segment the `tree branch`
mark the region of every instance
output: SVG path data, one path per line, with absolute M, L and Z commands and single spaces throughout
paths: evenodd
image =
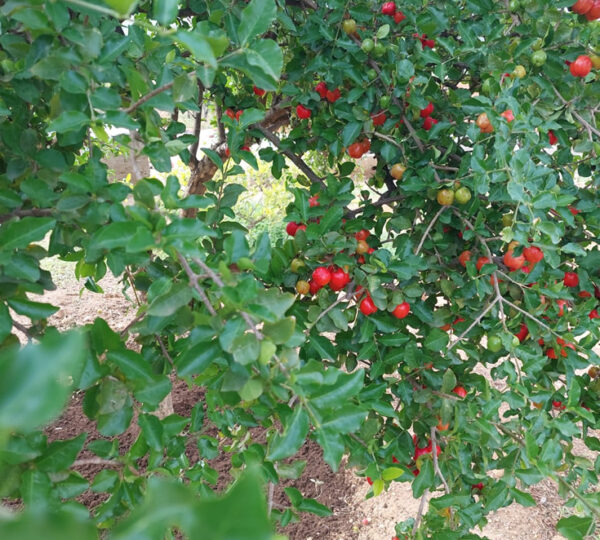
M 216 316 L 217 314 L 214 308 L 210 302 L 207 295 L 203 288 L 199 285 L 198 281 L 198 277 L 193 271 L 190 266 L 188 262 L 181 254 L 177 252 L 177 256 L 179 261 L 187 275 L 191 285 L 198 294 L 201 300 L 207 309 L 211 316 Z
M 432 228 L 441 214 L 449 207 L 444 204 L 438 211 L 428 225 L 415 251 L 415 255 L 419 254 L 421 250 L 425 240 L 429 234 Z
M 314 183 L 319 183 L 324 189 L 326 186 L 322 178 L 317 175 L 300 157 L 289 150 L 283 148 L 281 140 L 273 133 L 261 125 L 259 124 L 255 124 L 251 127 L 261 132 L 264 137 L 268 140 L 276 147 L 310 179 Z
M 448 348 L 446 352 L 448 352 L 458 344 L 481 320 L 493 307 L 499 300 L 498 300 L 497 296 L 476 318 L 460 336 L 458 336 L 457 340 L 451 344 Z
M 143 96 L 123 111 L 128 114 L 132 112 L 145 103 L 157 95 L 161 93 L 170 89 L 173 85 L 175 81 L 171 81 L 151 91 L 147 94 Z
M 430 430 L 432 449 L 432 454 L 434 469 L 435 472 L 439 477 L 444 485 L 445 493 L 449 495 L 450 490 L 446 480 L 440 469 L 437 454 L 436 428 L 435 426 L 432 426 Z
M 0 224 L 1 224 L 13 218 L 18 217 L 48 217 L 53 215 L 53 209 L 48 208 L 37 209 L 39 208 L 34 208 L 30 209 L 18 209 L 6 214 L 0 215 Z

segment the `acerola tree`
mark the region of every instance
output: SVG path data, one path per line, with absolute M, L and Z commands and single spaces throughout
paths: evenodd
M 412 521 L 398 524 L 397 536 L 446 539 L 473 537 L 488 513 L 511 503 L 535 504 L 527 488 L 545 478 L 555 479 L 570 511 L 557 525 L 568 539 L 591 535 L 600 512 L 597 484 L 600 461 L 581 456 L 581 443 L 593 454 L 599 451 L 600 385 L 597 365 L 600 233 L 599 27 L 597 2 L 546 0 L 365 2 L 171 0 L 13 1 L 0 7 L 0 495 L 23 500 L 24 511 L 0 515 L 1 538 L 95 538 L 101 528 L 111 538 L 162 538 L 176 530 L 192 538 L 270 538 L 274 523 L 284 527 L 300 511 L 328 512 L 322 505 L 288 488 L 289 508 L 268 509 L 262 483 L 276 484 L 302 470 L 293 457 L 308 438 L 319 442 L 326 462 L 336 470 L 344 454 L 377 496 L 393 481 L 411 482 L 414 496 L 430 500 Z M 111 329 L 104 319 L 63 334 L 49 326 L 46 319 L 60 308 L 31 297 L 56 288 L 42 261 L 55 255 L 76 263 L 76 275 L 94 292 L 107 271 L 120 279 L 138 304 L 137 315 L 125 329 Z M 289 187 L 294 199 L 281 221 L 290 236 L 274 245 L 266 234 L 251 236 L 232 211 L 242 188 L 236 179 L 260 157 L 277 178 L 291 161 L 301 172 Z M 120 147 L 133 152 L 140 145 L 156 171 L 170 173 L 173 155 L 191 166 L 190 191 L 184 194 L 176 176 L 108 181 L 104 155 Z M 41 429 L 57 417 L 73 389 L 84 393 L 83 410 L 107 439 L 87 445 L 85 435 L 49 443 Z M 203 389 L 190 417 L 153 414 L 179 378 Z M 231 455 L 232 487 L 220 498 L 213 495 L 216 472 L 205 463 L 226 449 Z M 220 138 L 215 147 L 199 149 L 199 136 L 209 104 L 216 112 Z M 362 189 L 350 178 L 356 159 L 368 152 L 377 159 L 373 176 Z M 85 446 L 105 468 L 90 483 L 78 471 L 77 456 Z M 74 499 L 91 488 L 110 497 L 91 514 Z M 139 426 L 136 442 L 123 452 L 114 439 L 134 422 Z M 311 150 L 327 159 L 327 171 L 313 170 L 302 157 Z M 195 444 L 201 460 L 190 460 L 185 448 Z M 252 438 L 256 426 L 266 432 L 266 443 Z M 17 331 L 31 342 L 21 347 Z

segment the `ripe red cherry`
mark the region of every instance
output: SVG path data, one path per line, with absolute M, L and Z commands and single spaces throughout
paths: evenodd
M 327 267 L 321 266 L 316 268 L 313 272 L 312 276 L 312 280 L 320 287 L 327 285 L 330 281 L 332 277 L 331 271 Z
M 384 112 L 379 112 L 379 113 L 371 115 L 371 118 L 374 126 L 379 126 L 384 124 L 387 118 Z
M 517 270 L 521 268 L 525 263 L 525 256 L 523 255 L 518 256 L 514 256 L 514 250 L 509 250 L 504 256 L 503 260 L 505 265 L 512 270 Z
M 478 271 L 481 271 L 482 267 L 486 264 L 491 264 L 491 262 L 489 258 L 487 257 L 479 257 L 476 263 L 476 267 Z
M 460 264 L 464 267 L 466 267 L 466 262 L 470 260 L 471 258 L 471 251 L 467 250 L 464 250 L 460 255 L 458 259 L 459 259 Z
M 527 325 L 525 323 L 521 323 L 521 326 L 519 331 L 515 336 L 520 340 L 518 341 L 522 343 L 527 337 L 529 333 Z
M 323 99 L 325 98 L 328 90 L 326 83 L 323 80 L 316 85 L 315 90 L 320 96 L 322 100 Z
M 513 121 L 514 119 L 514 115 L 512 110 L 510 109 L 508 109 L 502 113 L 501 112 L 501 116 L 505 118 L 509 123 Z
M 577 2 L 571 7 L 572 11 L 578 14 L 583 15 L 587 13 L 592 7 L 594 3 L 594 0 L 577 0 Z
M 479 482 L 479 483 L 472 485 L 472 490 L 476 490 L 480 491 L 483 490 L 484 486 L 483 482 Z
M 596 20 L 600 18 L 600 0 L 595 0 L 592 7 L 585 15 L 586 19 L 590 21 Z
M 399 11 L 397 11 L 394 15 L 394 22 L 398 24 L 403 21 L 406 17 L 403 12 Z
M 559 308 L 558 316 L 561 317 L 564 315 L 564 308 L 566 304 L 567 306 L 567 301 L 562 299 L 558 299 L 556 302 L 556 303 Z
M 341 93 L 338 87 L 335 90 L 331 91 L 328 90 L 326 93 L 326 98 L 329 102 L 333 103 L 338 100 L 341 97 Z
M 311 295 L 315 295 L 321 288 L 314 280 L 311 280 L 309 283 L 310 289 L 310 293 Z
M 350 281 L 350 277 L 348 273 L 346 273 L 342 268 L 336 268 L 331 274 L 331 279 L 329 283 L 330 288 L 334 291 L 338 291 L 344 288 Z
M 421 118 L 425 118 L 429 116 L 433 113 L 434 109 L 434 105 L 430 102 L 425 108 L 420 111 L 420 116 Z
M 226 108 L 225 114 L 233 120 L 235 120 L 236 116 L 236 115 L 229 107 L 227 110 Z
M 309 207 L 315 207 L 319 206 L 319 201 L 318 203 L 319 194 L 312 196 L 309 199 Z
M 548 136 L 550 145 L 554 145 L 557 144 L 558 140 L 556 136 L 551 129 L 548 132 Z
M 392 313 L 396 318 L 401 319 L 405 318 L 409 313 L 410 311 L 410 307 L 409 303 L 405 302 L 402 303 L 396 306 Z
M 377 308 L 369 295 L 367 295 L 361 302 L 359 308 L 362 313 L 366 316 L 368 316 L 376 312 Z
M 258 88 L 259 87 L 253 86 L 253 90 L 254 94 L 260 97 L 264 96 L 266 92 L 266 90 Z
M 579 297 L 584 298 L 589 298 L 593 295 L 588 291 L 580 291 L 578 294 Z
M 465 398 L 467 394 L 467 392 L 464 387 L 460 386 L 456 386 L 452 391 L 452 392 L 461 398 Z
M 583 77 L 587 76 L 590 72 L 592 68 L 592 62 L 589 56 L 584 55 L 580 55 L 569 67 L 571 74 L 576 77 Z
M 303 106 L 303 105 L 299 104 L 298 106 L 297 104 L 296 110 L 297 116 L 301 119 L 307 119 L 311 117 L 311 110 Z
M 535 246 L 530 246 L 523 249 L 523 255 L 527 261 L 533 265 L 536 264 L 542 260 L 544 256 L 543 251 L 539 248 Z
M 552 403 L 553 407 L 557 409 L 562 410 L 566 409 L 566 405 L 565 405 L 559 400 L 553 400 Z
M 591 310 L 588 316 L 590 319 L 591 320 L 596 319 L 600 319 L 600 315 L 597 309 L 592 309 L 594 310 Z
M 299 225 L 295 222 L 289 222 L 286 226 L 286 230 L 287 234 L 291 236 L 295 236 L 296 233 Z
M 576 287 L 579 283 L 579 278 L 577 273 L 573 272 L 565 272 L 563 281 L 565 286 L 568 287 Z
M 393 15 L 396 11 L 396 4 L 393 2 L 386 2 L 382 5 L 381 12 L 384 15 Z
M 235 120 L 238 122 L 244 111 L 242 110 L 240 110 L 235 113 Z
M 373 485 L 373 481 L 370 477 L 366 477 L 366 480 L 369 485 Z
M 347 150 L 350 157 L 357 159 L 361 157 L 365 153 L 363 145 L 361 142 L 357 142 L 350 145 Z
M 370 232 L 365 229 L 363 229 L 354 234 L 356 241 L 364 241 L 370 236 Z
M 429 131 L 433 126 L 434 125 L 438 123 L 438 120 L 429 116 L 424 119 L 423 124 L 422 126 L 425 131 Z

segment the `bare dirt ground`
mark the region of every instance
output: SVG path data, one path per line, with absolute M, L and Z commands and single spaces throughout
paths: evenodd
M 283 532 L 292 540 L 390 540 L 394 535 L 394 524 L 416 515 L 419 501 L 414 499 L 409 485 L 394 483 L 388 491 L 375 498 L 364 499 L 369 489 L 364 479 L 355 477 L 352 471 L 343 469 L 335 475 L 323 461 L 319 447 L 311 442 L 303 447 L 298 458 L 307 460 L 307 466 L 301 478 L 286 485 L 293 485 L 302 491 L 305 496 L 315 498 L 333 509 L 333 515 L 325 519 L 308 514 L 303 515 L 300 522 L 291 524 Z M 104 317 L 114 330 L 121 331 L 136 315 L 135 305 L 121 294 L 121 285 L 109 274 L 100 283 L 106 294 L 100 295 L 88 291 L 74 278 L 72 264 L 50 260 L 46 266 L 53 274 L 59 290 L 47 293 L 43 300 L 62 307 L 49 321 L 62 330 L 91 322 L 98 316 Z M 533 487 L 530 492 L 538 504 L 529 509 L 514 504 L 491 515 L 488 524 L 481 533 L 491 540 L 555 540 L 563 538 L 554 531 L 555 522 L 563 515 L 562 503 L 553 484 L 548 481 Z M 75 395 L 64 415 L 47 431 L 50 438 L 68 438 L 84 431 L 89 434 L 88 442 L 101 436 L 96 432 L 93 423 L 82 414 L 80 404 L 82 395 Z M 202 397 L 200 389 L 188 389 L 183 383 L 175 386 L 173 401 L 175 411 L 180 414 L 187 414 L 195 402 Z M 92 509 L 103 501 L 103 496 L 87 491 L 80 499 Z M 135 423 L 133 427 L 119 437 L 121 449 L 127 448 L 135 439 Z M 79 471 L 90 479 L 101 469 L 96 465 L 89 465 Z M 277 488 L 274 499 L 275 508 L 286 504 L 285 494 Z M 211 465 L 224 473 L 228 467 L 228 457 Z M 85 452 L 79 458 L 92 457 Z

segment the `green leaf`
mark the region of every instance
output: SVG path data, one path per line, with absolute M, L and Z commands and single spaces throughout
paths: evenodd
M 153 476 L 149 480 L 145 499 L 122 521 L 115 528 L 110 540 L 164 540 L 168 528 L 177 527 L 186 537 L 207 540 L 233 540 L 238 539 L 273 540 L 273 534 L 267 512 L 260 474 L 257 470 L 250 468 L 243 473 L 227 494 L 219 498 L 207 498 L 199 499 L 194 489 L 175 480 Z M 229 519 L 234 514 L 237 519 Z
M 260 352 L 260 344 L 255 335 L 250 332 L 239 337 L 234 340 L 232 352 L 234 359 L 234 361 L 242 365 L 246 365 L 255 361 L 258 359 Z
M 383 492 L 384 486 L 384 482 L 382 478 L 378 478 L 373 481 L 373 483 L 372 488 L 374 496 L 377 496 Z
M 593 517 L 589 516 L 583 517 L 573 515 L 559 520 L 556 526 L 557 531 L 569 540 L 582 540 L 593 533 L 595 529 L 595 525 Z
M 355 396 L 359 393 L 363 386 L 365 373 L 363 369 L 360 369 L 351 374 L 341 373 L 333 385 L 329 386 L 322 386 L 319 392 L 310 396 L 311 404 L 322 409 L 334 407 L 347 402 L 350 398 Z
M 221 357 L 222 353 L 218 343 L 214 342 L 208 343 L 202 342 L 193 346 L 178 357 L 175 361 L 178 374 L 182 376 L 201 374 L 212 362 Z
M 263 334 L 272 340 L 273 343 L 278 344 L 284 344 L 293 336 L 296 323 L 296 319 L 293 317 L 286 317 L 274 323 L 265 323 L 263 329 Z
M 286 312 L 295 302 L 295 296 L 290 293 L 284 293 L 274 288 L 266 289 L 260 292 L 257 299 L 257 303 L 268 310 L 272 314 L 273 318 L 268 322 L 274 322 L 283 318 Z
M 0 421 L 0 430 L 9 430 L 28 431 L 48 423 L 59 414 L 67 402 L 72 390 L 72 380 L 77 381 L 84 364 L 86 347 L 82 335 L 76 332 L 64 334 L 49 332 L 43 339 L 41 343 L 36 345 L 28 345 L 19 350 L 5 350 L 0 356 Z
M 47 217 L 26 217 L 17 221 L 13 220 L 3 224 L 0 228 L 0 251 L 9 251 L 21 248 L 26 248 L 31 242 L 41 241 L 50 230 L 55 227 L 56 223 L 54 219 Z
M 169 25 L 174 21 L 177 15 L 179 7 L 179 3 L 178 0 L 154 0 L 153 5 L 153 17 L 162 25 Z
M 345 434 L 357 431 L 367 416 L 367 411 L 358 406 L 350 404 L 343 404 L 338 408 L 324 413 L 321 427 L 327 431 L 335 432 L 341 434 Z
M 242 400 L 247 401 L 253 401 L 259 398 L 262 394 L 264 390 L 264 385 L 260 379 L 249 379 L 244 385 L 238 392 Z
M 170 316 L 183 306 L 188 304 L 192 298 L 192 290 L 189 284 L 185 283 L 176 283 L 168 292 L 157 297 L 153 300 L 148 309 L 148 314 L 153 316 L 164 317 Z
M 134 8 L 137 4 L 138 0 L 105 0 L 106 4 L 108 5 L 123 17 L 129 15 Z
M 451 369 L 447 369 L 444 374 L 442 381 L 442 392 L 446 393 L 450 393 L 456 386 L 457 380 L 455 375 Z
M 9 312 L 8 308 L 4 302 L 0 302 L 0 344 L 4 341 L 7 336 L 11 333 L 12 325 L 12 319 Z
M 342 142 L 343 146 L 348 146 L 355 141 L 362 131 L 363 127 L 363 122 L 349 122 L 344 128 L 342 132 Z
M 266 38 L 252 44 L 252 49 L 246 49 L 230 56 L 229 58 L 225 58 L 220 62 L 224 65 L 238 69 L 251 78 L 254 84 L 260 88 L 270 91 L 277 89 L 277 82 L 279 79 L 283 65 L 283 54 L 279 46 L 272 40 Z
M 97 540 L 98 536 L 96 529 L 91 520 L 83 521 L 71 511 L 64 511 L 60 510 L 54 513 L 44 512 L 29 509 L 24 512 L 20 512 L 9 518 L 0 519 L 0 538 L 20 540 L 39 538 L 46 540 L 63 540 L 67 539 L 88 540 Z
M 437 328 L 433 328 L 427 336 L 424 343 L 425 347 L 429 350 L 436 352 L 443 350 L 447 346 L 449 341 L 449 337 L 447 333 Z
M 243 9 L 239 26 L 237 31 L 241 46 L 246 45 L 250 38 L 264 33 L 268 29 L 276 15 L 276 5 L 274 0 L 251 0 L 249 4 Z
M 389 467 L 383 470 L 381 475 L 383 480 L 387 481 L 391 481 L 403 475 L 405 471 L 403 469 L 396 467 Z
M 324 517 L 332 515 L 333 513 L 328 507 L 320 503 L 312 498 L 303 498 L 300 504 L 295 507 L 301 512 L 308 512 L 316 515 L 320 517 Z
M 434 472 L 432 460 L 427 459 L 422 462 L 419 474 L 416 477 L 412 484 L 412 489 L 414 498 L 418 498 L 421 497 L 426 488 L 434 488 Z
M 281 460 L 289 457 L 295 454 L 300 448 L 304 442 L 308 433 L 309 427 L 309 420 L 306 412 L 301 405 L 297 405 L 292 415 L 288 417 L 288 421 L 286 423 L 282 434 L 276 434 L 270 442 L 267 458 L 272 461 Z
M 82 449 L 87 436 L 86 433 L 82 433 L 78 436 L 69 440 L 60 440 L 52 442 L 45 451 L 44 453 L 36 462 L 37 467 L 44 472 L 58 472 L 69 468 L 75 460 Z
M 90 118 L 82 112 L 71 110 L 67 110 L 50 123 L 48 127 L 49 131 L 55 131 L 58 133 L 65 133 L 71 131 L 78 131 L 90 122 Z
M 217 61 L 210 43 L 206 36 L 197 30 L 192 31 L 180 30 L 175 33 L 174 38 L 176 41 L 188 49 L 192 54 L 195 60 L 200 63 L 205 63 L 216 70 L 217 66 Z
M 13 298 L 8 300 L 9 306 L 17 313 L 25 316 L 33 320 L 40 320 L 48 318 L 59 310 L 59 308 L 50 304 L 31 301 L 26 299 Z
M 138 423 L 141 429 L 145 439 L 149 447 L 158 452 L 163 449 L 163 426 L 160 421 L 156 416 L 149 414 L 141 414 L 138 419 Z

